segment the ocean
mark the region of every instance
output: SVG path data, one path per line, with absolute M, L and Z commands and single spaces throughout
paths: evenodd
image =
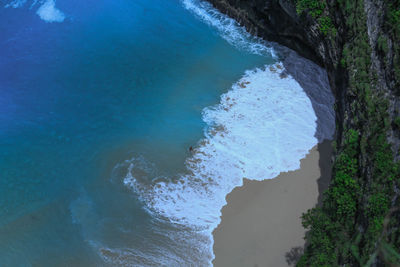
M 225 196 L 245 178 L 259 180 L 275 178 L 280 172 L 299 169 L 300 161 L 319 140 L 316 136 L 317 118 L 310 98 L 296 80 L 285 72 L 280 57 L 271 44 L 250 35 L 233 20 L 221 14 L 205 2 L 197 0 L 124 0 L 85 1 L 69 0 L 2 0 L 0 7 L 0 266 L 210 266 L 214 256 L 212 250 L 212 232 L 219 223 L 221 208 L 226 204 Z

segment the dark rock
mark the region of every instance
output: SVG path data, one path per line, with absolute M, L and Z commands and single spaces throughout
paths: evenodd
M 333 7 L 331 15 L 334 19 L 334 23 L 337 30 L 337 36 L 328 38 L 319 31 L 317 23 L 312 18 L 297 14 L 293 1 L 289 0 L 207 0 L 222 12 L 235 19 L 250 32 L 266 40 L 275 42 L 294 50 L 302 56 L 325 68 L 327 72 L 330 86 L 336 98 L 337 144 L 341 144 L 342 134 L 342 129 L 352 123 L 352 119 L 348 114 L 350 99 L 356 97 L 347 91 L 349 73 L 339 62 L 342 57 L 342 49 L 350 37 L 346 33 L 343 16 L 344 16 L 339 8 L 334 9 L 336 1 L 328 0 L 327 4 Z M 389 111 L 392 120 L 400 114 L 400 102 L 399 97 L 395 95 L 395 85 L 393 81 L 393 68 L 388 67 L 383 58 L 377 52 L 378 33 L 383 34 L 382 28 L 383 22 L 383 0 L 365 0 L 364 4 L 367 17 L 368 34 L 373 52 L 371 56 L 373 69 L 378 75 L 380 87 L 390 104 Z M 399 133 L 392 131 L 389 135 L 388 140 L 393 146 L 393 150 L 396 160 L 400 159 L 399 151 L 400 145 Z M 388 56 L 393 55 L 393 43 L 388 36 Z
M 399 63 L 398 37 L 393 33 L 392 24 L 388 26 L 386 14 L 387 8 L 392 2 L 388 0 L 371 0 L 355 1 L 358 5 L 348 12 L 354 12 L 357 19 L 352 18 L 352 13 L 345 16 L 343 8 L 339 8 L 338 0 L 326 0 L 329 15 L 337 34 L 324 35 L 314 19 L 304 14 L 298 16 L 293 0 L 208 0 L 218 9 L 236 20 L 250 32 L 268 41 L 276 42 L 293 50 L 302 56 L 325 68 L 330 87 L 335 96 L 336 138 L 337 154 L 346 146 L 344 139 L 344 129 L 351 129 L 367 140 L 357 153 L 358 167 L 357 181 L 363 188 L 363 194 L 358 197 L 354 229 L 363 234 L 371 223 L 365 215 L 368 208 L 369 198 L 376 193 L 378 180 L 374 180 L 375 162 L 378 153 L 371 148 L 370 137 L 377 136 L 376 132 L 380 131 L 380 136 L 386 135 L 386 140 L 392 150 L 395 162 L 400 161 L 400 95 L 400 80 L 394 71 Z M 319 90 L 315 85 L 321 82 L 320 88 L 326 88 L 324 80 L 311 81 L 317 77 L 324 77 L 323 73 L 314 75 L 317 72 L 298 67 L 302 60 L 292 56 L 293 51 L 284 48 L 277 50 L 283 57 L 284 69 L 297 80 L 311 99 L 318 118 L 316 135 L 321 142 L 327 131 L 324 127 L 329 127 L 329 122 L 318 102 L 325 101 L 324 90 Z M 394 183 L 385 192 L 391 199 L 391 209 L 400 206 L 400 192 L 398 184 Z M 400 212 L 397 212 L 389 232 L 393 233 L 393 240 L 400 240 Z M 296 262 L 301 251 L 296 248 L 286 255 L 288 263 Z M 385 256 L 379 255 L 370 266 L 386 266 Z M 349 60 L 353 65 L 348 65 L 343 47 L 351 47 L 352 53 Z M 339 260 L 341 266 L 359 266 L 345 261 L 342 256 Z M 366 79 L 354 79 L 355 73 L 360 76 L 364 71 Z M 370 242 L 364 241 L 357 245 L 361 247 Z M 362 96 L 369 90 L 371 91 L 368 97 Z M 364 91 L 356 91 L 360 84 Z M 374 101 L 374 105 L 370 105 L 368 101 Z M 391 167 L 388 171 L 397 170 Z M 307 79 L 303 75 L 309 75 Z M 375 125 L 374 131 L 371 126 Z

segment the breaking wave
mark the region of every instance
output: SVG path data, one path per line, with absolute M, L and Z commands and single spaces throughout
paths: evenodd
M 205 265 L 210 264 L 213 258 L 212 245 L 212 231 L 219 225 L 222 206 L 226 204 L 225 196 L 236 187 L 242 185 L 244 179 L 261 180 L 274 178 L 281 172 L 294 170 L 300 168 L 300 161 L 318 141 L 314 136 L 316 129 L 316 117 L 310 100 L 296 81 L 284 71 L 281 63 L 247 72 L 229 91 L 221 96 L 220 104 L 203 110 L 203 119 L 208 126 L 205 132 L 205 138 L 199 142 L 192 155 L 186 161 L 187 172 L 177 177 L 152 177 L 154 165 L 148 162 L 142 157 L 134 158 L 119 166 L 127 168 L 124 183 L 136 193 L 152 215 L 176 225 L 189 228 L 193 235 L 190 240 L 197 236 L 198 255 L 194 257 Z
M 186 171 L 173 177 L 160 176 L 156 165 L 143 156 L 136 156 L 117 165 L 113 171 L 134 194 L 143 204 L 144 208 L 151 216 L 152 220 L 149 226 L 152 231 L 152 240 L 140 236 L 140 246 L 112 248 L 106 246 L 92 237 L 87 237 L 88 241 L 106 263 L 111 265 L 130 266 L 211 266 L 214 257 L 212 231 L 220 224 L 221 209 L 226 203 L 226 197 L 234 188 L 243 184 L 243 179 L 261 180 L 275 178 L 279 173 L 299 169 L 300 161 L 317 142 L 317 117 L 310 99 L 296 79 L 289 75 L 282 62 L 259 69 L 249 70 L 221 97 L 218 105 L 203 109 L 202 118 L 207 125 L 204 135 L 185 162 Z M 220 35 L 229 43 L 246 52 L 276 58 L 273 48 L 269 43 L 251 35 L 234 20 L 218 12 L 207 2 L 196 0 L 182 0 L 183 5 L 206 23 L 216 28 Z M 84 209 L 76 209 L 75 216 L 87 213 L 90 208 L 89 202 L 83 202 Z
M 242 50 L 258 55 L 271 56 L 276 57 L 274 50 L 270 44 L 262 39 L 254 36 L 247 32 L 245 28 L 239 25 L 237 21 L 218 11 L 208 2 L 200 0 L 182 0 L 184 7 L 193 13 L 203 21 L 216 29 L 221 36 L 230 44 Z

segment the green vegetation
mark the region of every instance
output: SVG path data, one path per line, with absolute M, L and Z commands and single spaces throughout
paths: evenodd
M 388 42 L 387 38 L 381 35 L 378 38 L 378 49 L 384 53 L 386 55 L 388 52 Z
M 327 14 L 327 9 L 328 7 L 325 0 L 294 0 L 296 5 L 296 10 L 299 15 L 305 13 L 309 14 L 318 22 L 320 31 L 325 35 L 331 34 L 332 36 L 336 35 L 336 29 L 333 24 L 332 20 Z
M 393 40 L 400 41 L 400 0 L 386 0 L 387 4 L 386 21 L 386 27 L 389 33 L 393 36 Z M 393 60 L 393 65 L 394 71 L 397 89 L 397 95 L 400 95 L 400 47 L 397 42 L 393 44 L 393 48 L 394 52 L 393 58 L 387 58 L 387 61 Z
M 363 0 L 338 0 L 338 7 L 346 19 L 344 25 L 347 34 L 340 65 L 348 71 L 348 86 L 346 94 L 348 105 L 342 139 L 338 141 L 331 185 L 324 195 L 322 206 L 314 208 L 305 213 L 302 218 L 304 227 L 309 230 L 306 236 L 308 246 L 297 266 L 369 266 L 378 259 L 386 264 L 400 264 L 400 246 L 399 211 L 392 206 L 400 206 L 400 200 L 395 198 L 396 188 L 400 188 L 400 164 L 395 162 L 391 148 L 387 141 L 387 133 L 391 127 L 400 127 L 400 116 L 391 123 L 388 112 L 388 103 L 378 90 L 377 75 L 371 67 L 371 50 L 367 34 Z M 329 16 L 325 1 L 296 0 L 297 13 L 307 12 L 319 22 L 321 18 Z M 387 17 L 391 24 L 388 29 L 392 39 L 400 41 L 400 0 L 394 1 L 387 0 Z M 388 37 L 382 34 L 378 40 L 378 49 L 385 54 L 389 52 Z M 396 68 L 400 68 L 400 47 L 396 44 L 394 62 Z M 400 82 L 400 70 L 394 70 L 396 83 Z
M 394 126 L 398 129 L 400 129 L 400 116 L 399 116 L 395 118 L 394 121 Z

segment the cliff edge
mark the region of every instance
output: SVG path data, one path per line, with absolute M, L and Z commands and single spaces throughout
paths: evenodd
M 297 264 L 301 266 L 397 266 L 400 262 L 400 80 L 400 0 L 208 0 L 219 10 L 234 18 L 250 32 L 269 41 L 273 41 L 288 47 L 325 68 L 328 74 L 330 84 L 335 97 L 336 125 L 335 156 L 331 185 L 325 193 L 320 207 L 313 208 L 303 215 L 303 225 L 309 230 L 306 236 L 307 244 L 303 255 Z

